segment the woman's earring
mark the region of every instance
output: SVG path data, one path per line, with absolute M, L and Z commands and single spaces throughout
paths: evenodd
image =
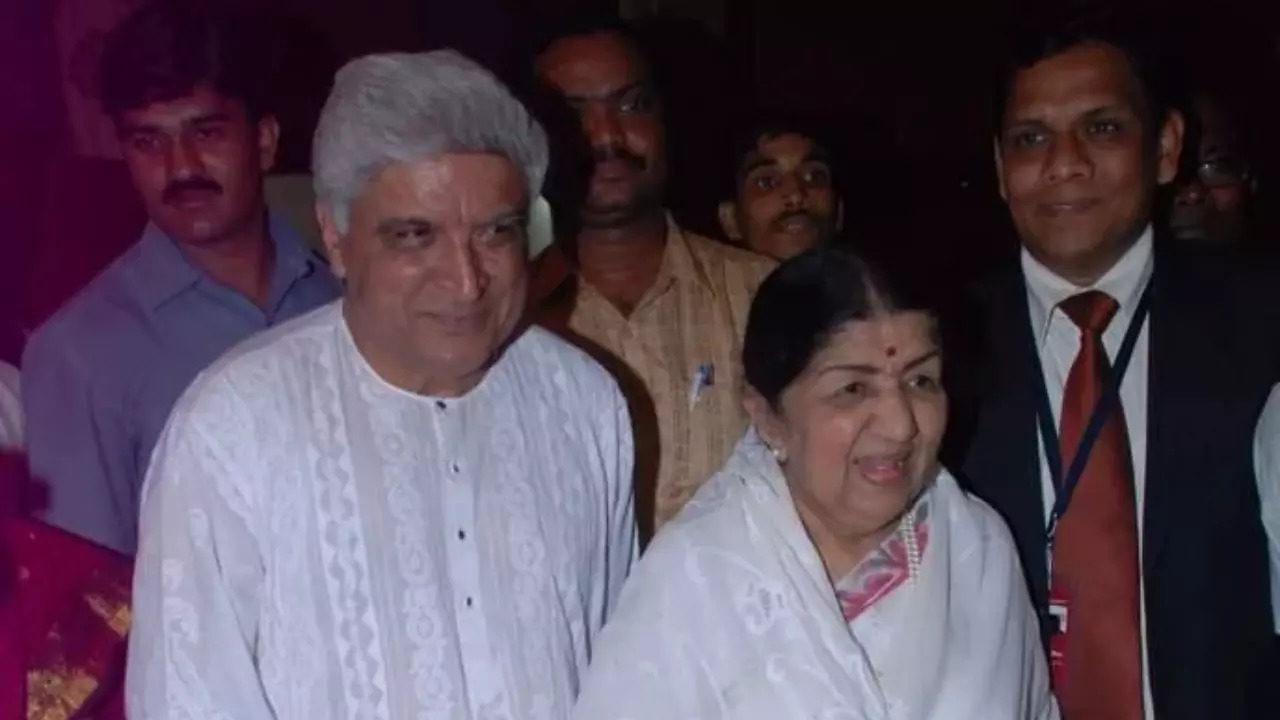
M 776 461 L 780 465 L 785 464 L 787 459 L 786 452 L 780 448 L 770 447 L 770 449 Z

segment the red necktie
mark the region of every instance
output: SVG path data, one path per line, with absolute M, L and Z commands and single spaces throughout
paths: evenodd
M 1065 641 L 1065 678 L 1056 691 L 1066 720 L 1142 720 L 1142 699 L 1138 546 L 1131 458 L 1121 403 L 1115 402 L 1093 446 L 1064 516 L 1060 519 L 1053 548 L 1053 591 L 1068 598 L 1069 612 Z M 1059 437 L 1064 476 L 1111 370 L 1101 336 L 1118 307 L 1115 299 L 1100 291 L 1089 291 L 1068 298 L 1059 306 L 1080 329 L 1080 350 L 1070 370 L 1064 390 Z

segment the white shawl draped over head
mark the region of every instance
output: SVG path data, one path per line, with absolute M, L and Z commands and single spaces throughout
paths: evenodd
M 749 431 L 725 466 L 657 537 L 623 590 L 619 606 L 597 641 L 574 716 L 578 720 L 839 719 L 988 720 L 1057 718 L 1034 615 L 1008 530 L 993 510 L 979 500 L 966 496 L 944 470 L 926 491 L 930 505 L 928 539 L 917 575 L 889 594 L 892 607 L 872 623 L 847 625 L 829 577 L 797 514 L 782 472 L 764 444 Z M 876 639 L 879 658 L 868 652 L 865 633 L 888 634 Z

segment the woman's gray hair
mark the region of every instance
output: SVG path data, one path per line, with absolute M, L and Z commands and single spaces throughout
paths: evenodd
M 320 117 L 313 144 L 313 173 L 317 201 L 329 210 L 339 233 L 347 232 L 350 206 L 382 170 L 393 164 L 430 158 L 449 153 L 493 153 L 503 155 L 525 174 L 529 199 L 538 197 L 549 162 L 546 134 L 526 109 L 489 71 L 453 50 L 442 50 L 425 53 L 395 53 L 370 55 L 352 61 L 339 70 Z

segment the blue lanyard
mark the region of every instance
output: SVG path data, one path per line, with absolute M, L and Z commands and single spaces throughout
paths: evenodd
M 1112 409 L 1118 401 L 1121 382 L 1128 368 L 1142 326 L 1149 312 L 1151 285 L 1149 280 L 1140 298 L 1102 392 L 1090 414 L 1088 422 L 1074 454 L 1071 465 L 1063 475 L 1059 440 L 1046 386 L 1036 339 L 1032 337 L 1030 347 L 1034 366 L 1037 370 L 1037 419 L 1046 458 L 1056 495 L 1046 529 L 1048 557 L 1051 563 L 1053 545 L 1059 521 L 1067 510 L 1073 493 L 1087 464 L 1088 458 Z

